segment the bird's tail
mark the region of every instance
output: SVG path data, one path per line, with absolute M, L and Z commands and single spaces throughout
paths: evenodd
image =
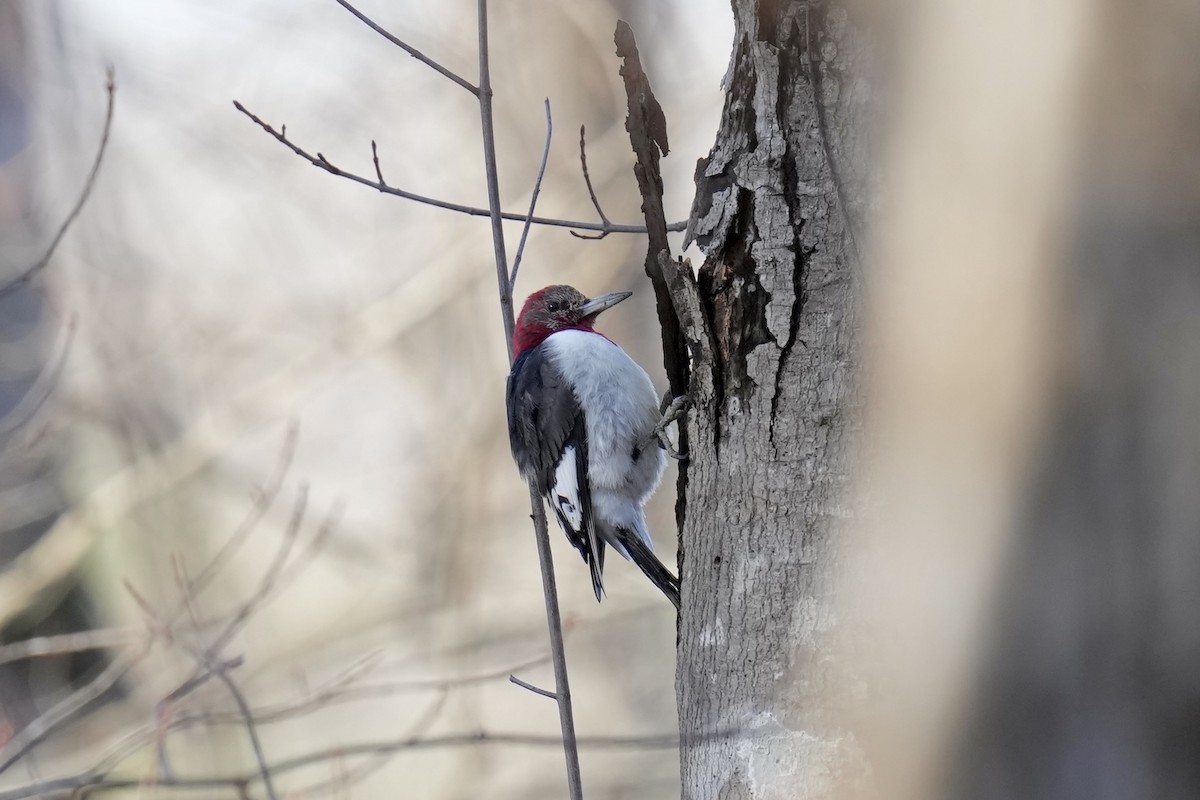
M 625 550 L 629 557 L 655 586 L 659 588 L 673 604 L 678 611 L 680 607 L 680 581 L 660 562 L 652 551 L 637 533 L 624 528 L 616 528 L 620 546 Z
M 605 542 L 592 534 L 593 546 L 590 559 L 585 553 L 584 559 L 588 564 L 591 576 L 592 583 L 597 602 L 601 601 L 604 592 L 602 574 L 603 574 Z

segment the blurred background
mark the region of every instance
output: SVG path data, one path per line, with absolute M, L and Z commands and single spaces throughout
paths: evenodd
M 198 667 L 186 647 L 205 646 L 241 608 L 249 609 L 223 654 L 245 660 L 231 675 L 254 708 L 281 710 L 258 728 L 270 760 L 361 742 L 483 730 L 558 735 L 556 705 L 506 682 L 508 673 L 552 687 L 541 592 L 525 488 L 510 461 L 503 421 L 505 354 L 487 222 L 385 196 L 311 168 L 234 110 L 234 99 L 340 167 L 369 176 L 374 138 L 388 183 L 451 201 L 486 204 L 476 101 L 369 30 L 331 0 L 0 1 L 0 286 L 39 259 L 78 197 L 103 127 L 105 66 L 115 67 L 116 109 L 107 152 L 91 197 L 43 273 L 0 298 L 0 627 L 3 643 L 95 628 L 109 648 L 0 663 L 0 743 L 22 735 L 75 688 L 108 670 L 127 669 L 91 710 L 3 775 L 4 787 L 91 767 L 115 752 L 122 772 L 152 780 L 164 758 L 177 774 L 231 774 L 255 768 L 244 726 L 203 719 L 236 708 L 226 686 L 211 680 L 160 706 Z M 578 126 L 587 125 L 589 166 L 604 211 L 616 222 L 641 222 L 612 33 L 619 16 L 631 22 L 668 123 L 673 153 L 663 164 L 669 218 L 687 216 L 695 162 L 713 142 L 733 24 L 721 0 L 493 4 L 491 26 L 501 191 L 507 211 L 525 211 L 544 142 L 543 97 L 551 100 L 555 129 L 539 214 L 595 221 L 579 168 Z M 634 571 L 614 561 L 604 605 L 596 606 L 578 555 L 552 530 L 579 733 L 669 737 L 676 730 L 673 611 Z M 433 747 L 381 758 L 327 760 L 281 779 L 290 795 L 393 796 L 398 786 L 427 797 L 551 797 L 563 792 L 562 752 L 549 747 Z M 615 235 L 585 243 L 556 228 L 533 228 L 516 295 L 562 281 L 589 293 L 631 288 L 636 297 L 605 317 L 604 329 L 665 385 L 651 291 L 642 270 L 644 237 Z M 362 12 L 469 80 L 476 80 L 475 3 L 362 2 Z M 673 748 L 584 749 L 583 776 L 590 798 L 678 795 L 678 760 Z M 674 563 L 673 471 L 649 509 L 661 555 Z M 156 640 L 146 652 L 147 613 L 135 597 L 185 632 L 183 644 Z M 155 746 L 154 725 L 191 713 L 199 722 Z M 520 225 L 506 228 L 511 255 Z

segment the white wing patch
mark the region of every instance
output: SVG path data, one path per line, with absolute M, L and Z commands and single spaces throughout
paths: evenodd
M 568 446 L 563 449 L 562 454 L 555 471 L 555 479 L 550 495 L 551 502 L 576 532 L 583 531 L 583 511 L 579 483 L 580 477 L 577 470 L 576 447 Z

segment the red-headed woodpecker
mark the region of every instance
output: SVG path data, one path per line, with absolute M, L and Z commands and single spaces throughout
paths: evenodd
M 642 506 L 660 480 L 666 462 L 659 438 L 661 416 L 655 390 L 646 372 L 614 343 L 593 329 L 597 315 L 632 295 L 628 292 L 617 292 L 590 299 L 571 286 L 546 286 L 528 298 L 516 322 L 513 344 L 515 358 L 507 384 L 507 410 L 511 452 L 523 476 L 533 481 L 551 505 L 566 536 L 588 564 L 597 601 L 603 594 L 602 576 L 606 543 L 634 563 L 679 608 L 679 580 L 655 557 Z

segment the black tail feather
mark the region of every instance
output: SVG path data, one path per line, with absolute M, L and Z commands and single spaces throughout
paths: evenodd
M 680 606 L 680 581 L 657 558 L 653 552 L 636 534 L 624 529 L 617 530 L 621 545 L 649 580 L 657 586 L 679 611 Z
M 603 540 L 597 538 L 593 555 L 591 559 L 585 558 L 589 566 L 594 593 L 598 602 L 602 600 L 603 590 L 602 576 L 604 563 L 605 545 Z

